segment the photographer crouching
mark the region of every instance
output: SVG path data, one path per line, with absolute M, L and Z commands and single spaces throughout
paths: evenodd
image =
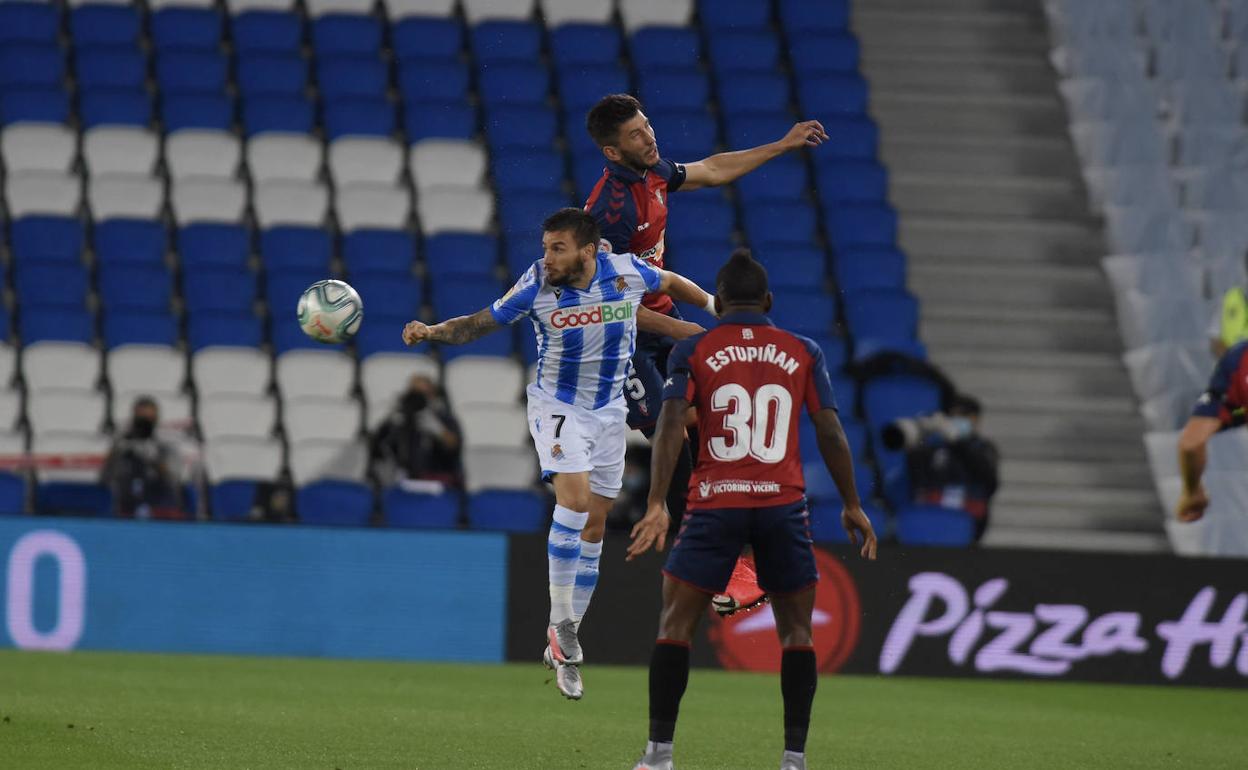
M 459 424 L 451 410 L 442 388 L 425 376 L 415 374 L 409 382 L 409 387 L 400 397 L 394 411 L 373 437 L 371 452 L 375 471 L 383 485 L 413 480 L 438 482 L 450 488 L 461 488 L 463 484 L 461 457 L 462 438 Z
M 947 414 L 936 413 L 916 418 L 898 420 L 883 428 L 882 437 L 885 447 L 892 450 L 905 449 L 912 498 L 915 503 L 961 509 L 969 512 L 975 521 L 977 542 L 982 536 L 988 523 L 991 498 L 997 490 L 999 454 L 995 444 L 977 433 L 981 409 L 979 402 L 971 396 L 958 395 L 953 398 Z

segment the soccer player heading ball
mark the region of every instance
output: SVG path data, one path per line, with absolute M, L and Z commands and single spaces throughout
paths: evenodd
M 575 700 L 583 695 L 580 665 L 584 662 L 577 632 L 595 589 L 607 515 L 622 486 L 627 433 L 623 388 L 639 322 L 638 311 L 643 294 L 658 292 L 700 306 L 712 304 L 710 295 L 679 275 L 655 268 L 631 255 L 599 251 L 600 230 L 591 216 L 578 208 L 556 211 L 542 224 L 544 257 L 536 261 L 503 297 L 479 311 L 431 326 L 412 320 L 402 331 L 407 345 L 428 341 L 461 345 L 524 318 L 531 319 L 538 341 L 538 379 L 527 387 L 528 423 L 544 478 L 554 485 L 556 504 L 548 539 L 549 587 L 551 606 L 545 663 L 555 670 L 559 692 Z
M 670 355 L 663 404 L 654 441 L 647 515 L 634 527 L 629 559 L 664 543 L 670 522 L 665 502 L 684 433 L 686 412 L 696 406 L 701 447 L 689 486 L 687 510 L 664 569 L 663 610 L 650 668 L 650 740 L 636 770 L 672 770 L 672 746 L 679 705 L 689 678 L 689 643 L 713 596 L 725 589 L 743 545 L 753 546 L 761 587 L 770 594 L 783 653 L 781 664 L 785 744 L 780 770 L 804 770 L 806 737 L 817 680 L 816 659 L 812 644 L 812 614 L 818 577 L 813 555 L 798 438 L 798 411 L 804 406 L 815 424 L 819 449 L 843 499 L 842 524 L 864 558 L 876 557 L 876 537 L 861 507 L 854 480 L 852 456 L 838 418 L 829 376 L 820 349 L 811 340 L 775 327 L 765 315 L 773 305 L 765 269 L 745 251 L 737 251 L 717 275 L 715 304 L 721 318 L 714 329 L 678 342 Z

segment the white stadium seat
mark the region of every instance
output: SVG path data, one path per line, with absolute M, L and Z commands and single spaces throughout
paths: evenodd
M 297 487 L 319 480 L 334 480 L 363 481 L 367 470 L 367 451 L 362 442 L 309 441 L 290 444 L 289 451 L 289 467 L 292 480 Z
M 448 396 L 457 409 L 461 410 L 468 405 L 481 403 L 511 405 L 518 403 L 524 386 L 524 371 L 521 365 L 513 360 L 496 356 L 459 356 L 445 364 L 445 385 Z
M 340 228 L 346 233 L 361 228 L 401 230 L 406 228 L 411 218 L 411 197 L 407 187 L 387 184 L 353 184 L 337 189 L 335 208 Z
M 29 215 L 46 215 L 75 216 L 81 204 L 82 191 L 80 178 L 75 174 L 48 172 L 18 172 L 9 174 L 5 180 L 5 194 L 9 217 L 14 219 Z
M 7 387 L 12 384 L 16 370 L 17 356 L 16 350 L 11 344 L 4 342 L 0 342 L 0 387 Z
M 328 166 L 335 185 L 340 186 L 356 183 L 375 183 L 391 185 L 398 183 L 402 172 L 403 148 L 394 140 L 371 137 L 358 137 L 350 136 L 330 142 L 328 153 Z
M 411 377 L 421 374 L 436 382 L 440 379 L 437 360 L 423 354 L 377 353 L 362 360 L 360 367 L 360 381 L 367 411 L 367 424 L 371 430 L 381 423 L 392 410 L 399 396 L 406 391 Z
M 103 433 L 81 430 L 76 432 L 31 436 L 31 454 L 61 458 L 96 459 L 96 464 L 84 464 L 73 467 L 39 467 L 34 473 L 39 482 L 59 481 L 64 482 L 99 483 L 100 466 L 110 450 L 111 438 Z
M 256 184 L 254 207 L 257 220 L 262 229 L 282 225 L 295 225 L 319 227 L 323 224 L 328 210 L 329 200 L 328 189 L 322 183 L 293 180 L 277 180 Z
M 105 358 L 105 372 L 113 391 L 140 391 L 147 388 L 157 391 L 172 392 L 181 391 L 186 373 L 185 357 L 178 349 L 169 346 L 131 344 L 117 347 L 110 351 Z
M 24 431 L 13 430 L 11 431 L 0 431 L 0 455 L 12 456 L 25 454 L 28 442 Z
M 177 178 L 198 176 L 233 178 L 237 175 L 241 159 L 241 147 L 238 138 L 230 133 L 212 130 L 184 129 L 170 134 L 166 140 L 165 156 L 171 178 Z
M 22 415 L 22 395 L 20 390 L 14 389 L 2 389 L 0 393 L 0 435 L 13 431 L 17 428 Z
M 209 482 L 214 484 L 227 480 L 274 480 L 280 475 L 283 461 L 283 450 L 280 440 L 269 438 L 222 438 L 205 441 L 205 470 Z
M 200 397 L 198 409 L 198 421 L 201 433 L 206 440 L 230 437 L 264 438 L 271 435 L 277 420 L 277 404 L 270 395 L 216 394 Z
M 322 145 L 309 135 L 276 132 L 262 134 L 249 139 L 246 146 L 247 163 L 253 182 L 257 183 L 285 179 L 313 181 L 319 176 L 322 163 Z
M 469 449 L 490 448 L 517 449 L 528 449 L 529 433 L 525 407 L 517 404 L 508 406 L 502 405 L 476 404 L 471 409 L 459 410 L 456 414 L 461 426 L 465 447 Z
M 453 17 L 457 0 L 383 0 L 383 4 L 386 8 L 389 18 L 394 22 L 409 16 Z
M 113 390 L 111 414 L 114 425 L 118 430 L 124 430 L 130 420 L 135 400 L 140 397 L 149 397 L 156 401 L 159 413 L 160 427 L 168 429 L 182 431 L 189 430 L 193 425 L 193 419 L 191 399 L 187 394 L 176 390 L 170 391 L 158 390 L 149 387 L 129 390 Z
M 39 390 L 32 389 L 27 398 L 27 414 L 32 433 L 36 435 L 54 433 L 92 432 L 102 429 L 106 414 L 106 400 L 104 394 L 93 390 L 62 388 L 44 388 Z
M 347 442 L 359 437 L 361 424 L 361 410 L 359 402 L 353 399 L 297 398 L 285 402 L 283 410 L 283 424 L 288 442 L 296 443 L 318 440 Z
M 477 24 L 484 21 L 499 20 L 517 20 L 522 21 L 530 19 L 534 13 L 536 0 L 462 0 L 465 16 L 469 24 Z
M 159 136 L 153 131 L 135 127 L 106 125 L 90 129 L 83 134 L 83 158 L 89 175 L 118 174 L 150 175 L 155 172 L 159 156 Z
M 44 171 L 58 173 L 69 173 L 77 154 L 77 137 L 72 129 L 58 124 L 20 123 L 4 129 L 0 136 L 0 153 L 8 173 L 28 171 Z
M 571 23 L 609 24 L 615 7 L 615 0 L 539 0 L 546 27 L 551 28 L 561 24 Z
M 150 176 L 114 174 L 92 176 L 88 182 L 88 201 L 93 219 L 98 222 L 114 218 L 141 219 L 153 220 L 161 218 L 164 205 L 164 186 L 160 179 Z
M 354 359 L 346 353 L 338 351 L 296 350 L 287 352 L 277 357 L 275 374 L 278 390 L 284 400 L 307 396 L 345 399 L 349 397 L 355 381 Z
M 241 223 L 244 217 L 247 201 L 246 188 L 238 180 L 231 180 L 200 177 L 177 179 L 172 182 L 172 206 L 175 219 L 179 226 L 200 222 Z
M 649 26 L 688 26 L 692 20 L 693 0 L 619 0 L 619 9 L 626 30 L 631 33 L 642 27 Z
M 79 342 L 42 341 L 26 346 L 22 352 L 22 372 L 28 390 L 62 387 L 89 389 L 96 387 L 100 377 L 101 367 L 100 353 L 92 346 Z
M 417 206 L 423 232 L 428 237 L 444 231 L 460 231 L 484 233 L 489 230 L 494 214 L 494 199 L 491 193 L 478 189 L 458 187 L 437 187 L 424 192 L 418 199 Z
M 306 3 L 308 14 L 313 18 L 328 14 L 353 14 L 366 15 L 371 13 L 377 0 L 310 0 Z
M 214 394 L 244 394 L 261 395 L 267 390 L 272 378 L 272 368 L 269 356 L 259 349 L 236 347 L 209 347 L 195 352 L 191 359 L 192 382 L 201 398 Z
M 532 447 L 512 449 L 490 448 L 472 449 L 467 447 L 463 453 L 466 491 L 472 493 L 486 489 L 529 489 L 538 481 L 538 471 Z
M 416 143 L 410 148 L 408 161 L 410 172 L 417 190 L 423 192 L 430 189 L 443 186 L 460 187 L 481 187 L 484 181 L 487 165 L 486 151 L 478 142 L 449 139 L 427 139 Z

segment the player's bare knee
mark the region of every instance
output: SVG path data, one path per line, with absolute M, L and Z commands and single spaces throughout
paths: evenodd
M 681 642 L 691 642 L 697 625 L 698 614 L 689 612 L 685 609 L 677 606 L 667 606 L 661 614 L 659 634 L 660 638 Z

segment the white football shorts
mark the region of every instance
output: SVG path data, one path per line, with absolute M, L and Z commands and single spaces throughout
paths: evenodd
M 531 384 L 527 388 L 527 411 L 529 427 L 544 478 L 554 474 L 588 472 L 592 493 L 614 499 L 621 489 L 625 462 L 627 427 L 627 407 L 622 397 L 602 408 L 593 410 L 565 403 Z

